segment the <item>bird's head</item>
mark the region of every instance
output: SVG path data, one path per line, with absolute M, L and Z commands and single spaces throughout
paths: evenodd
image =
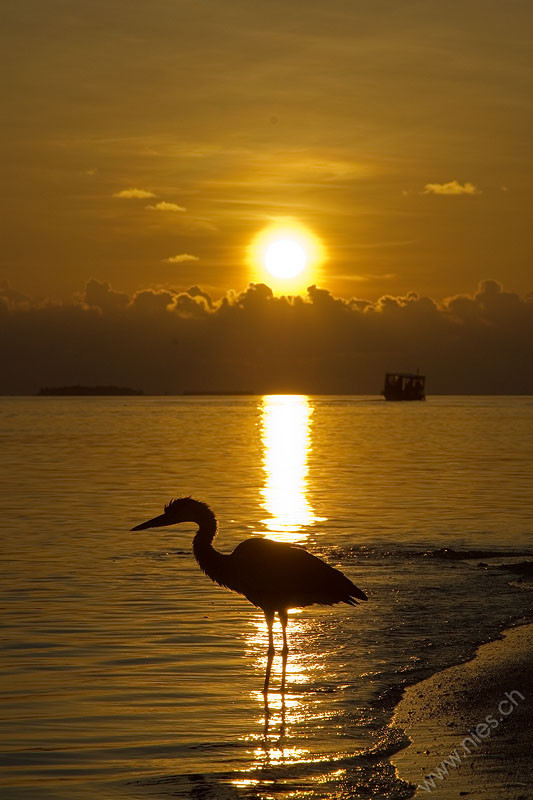
M 185 522 L 198 522 L 202 520 L 206 514 L 212 514 L 206 504 L 191 497 L 182 497 L 170 501 L 164 508 L 164 513 L 132 528 L 132 531 L 144 530 L 149 528 L 167 526 Z

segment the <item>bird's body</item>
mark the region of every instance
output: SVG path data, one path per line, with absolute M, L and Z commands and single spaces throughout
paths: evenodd
M 220 585 L 245 596 L 251 603 L 264 611 L 269 631 L 269 658 L 274 654 L 272 628 L 275 613 L 278 613 L 282 625 L 285 657 L 287 652 L 286 631 L 288 610 L 314 604 L 331 605 L 341 602 L 356 606 L 358 600 L 367 600 L 366 595 L 338 570 L 332 567 L 300 546 L 254 537 L 240 543 L 231 554 L 224 554 L 214 548 L 213 541 L 217 533 L 217 522 L 214 513 L 205 503 L 186 497 L 169 502 L 163 514 L 131 529 L 140 530 L 186 522 L 194 522 L 199 526 L 193 541 L 193 551 L 198 564 L 207 576 Z M 271 672 L 267 667 L 267 678 Z
M 301 547 L 260 538 L 251 538 L 238 545 L 226 559 L 222 579 L 213 574 L 198 560 L 200 565 L 209 577 L 230 589 L 244 595 L 252 604 L 266 611 L 282 612 L 292 608 L 305 607 L 316 603 L 326 605 L 342 602 L 355 605 L 354 595 L 362 599 L 361 594 L 344 575 Z

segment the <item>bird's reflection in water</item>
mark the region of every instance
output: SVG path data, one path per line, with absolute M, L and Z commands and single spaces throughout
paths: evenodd
M 307 749 L 295 746 L 288 728 L 288 722 L 295 722 L 302 710 L 300 700 L 282 688 L 277 692 L 273 692 L 268 695 L 264 695 L 264 706 L 263 729 L 260 744 L 254 751 L 254 768 L 264 769 L 273 766 L 295 764 L 307 758 L 310 753 Z

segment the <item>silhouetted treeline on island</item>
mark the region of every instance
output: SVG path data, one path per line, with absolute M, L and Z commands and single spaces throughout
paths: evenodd
M 122 396 L 129 396 L 133 395 L 137 396 L 145 394 L 142 390 L 138 390 L 127 387 L 120 387 L 111 385 L 97 386 L 87 386 L 75 385 L 73 386 L 49 387 L 42 387 L 37 394 L 40 396 L 97 396 L 107 395 Z

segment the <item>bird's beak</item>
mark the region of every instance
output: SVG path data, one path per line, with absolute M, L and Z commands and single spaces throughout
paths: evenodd
M 140 524 L 132 528 L 131 531 L 135 531 L 144 530 L 150 528 L 163 526 L 167 525 L 171 523 L 169 519 L 166 514 L 163 514 L 158 516 Z

